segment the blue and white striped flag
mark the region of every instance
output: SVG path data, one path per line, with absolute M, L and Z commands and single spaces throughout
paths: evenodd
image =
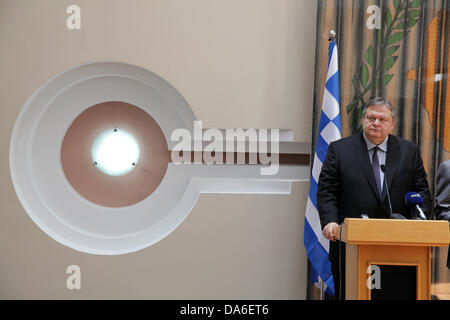
M 339 100 L 338 55 L 336 41 L 332 41 L 329 46 L 328 69 L 327 78 L 324 91 L 315 153 L 310 182 L 309 194 L 305 216 L 304 241 L 308 257 L 312 266 L 311 282 L 317 282 L 319 277 L 325 284 L 327 293 L 334 295 L 334 284 L 331 272 L 331 265 L 328 259 L 329 247 L 329 241 L 323 236 L 317 206 L 317 188 L 319 177 L 328 149 L 330 143 L 341 138 L 341 130 Z

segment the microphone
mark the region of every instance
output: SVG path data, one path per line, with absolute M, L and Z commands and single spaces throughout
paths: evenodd
M 402 215 L 397 213 L 393 213 L 391 200 L 390 199 L 390 194 L 387 183 L 386 174 L 386 168 L 384 164 L 383 163 L 380 167 L 380 168 L 384 175 L 384 184 L 386 189 L 386 193 L 388 201 L 390 212 L 390 219 L 407 219 Z
M 415 192 L 408 192 L 405 196 L 405 201 L 407 205 L 411 208 L 416 208 L 419 213 L 419 217 L 423 220 L 427 220 L 426 216 L 420 206 L 424 202 L 423 199 L 419 193 Z

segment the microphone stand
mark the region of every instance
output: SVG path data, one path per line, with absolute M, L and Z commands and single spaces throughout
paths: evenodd
M 390 219 L 407 219 L 402 215 L 397 213 L 393 213 L 391 200 L 390 197 L 390 193 L 388 187 L 386 176 L 386 169 L 385 165 L 381 165 L 380 167 L 382 172 L 384 173 L 384 179 L 383 177 L 385 187 L 386 189 L 386 193 L 388 201 L 390 212 Z

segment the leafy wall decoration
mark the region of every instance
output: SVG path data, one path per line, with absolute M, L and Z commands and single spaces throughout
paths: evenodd
M 387 86 L 394 76 L 390 71 L 395 65 L 398 58 L 396 54 L 400 47 L 402 41 L 419 20 L 421 11 L 421 0 L 393 0 L 392 6 L 384 8 L 381 19 L 382 23 L 380 28 L 376 30 L 376 40 L 373 45 L 369 45 L 365 52 L 363 60 L 358 70 L 358 74 L 353 77 L 352 82 L 355 92 L 353 99 L 346 108 L 350 121 L 350 127 L 353 132 L 362 131 L 361 121 L 363 109 L 366 105 L 366 95 L 375 88 L 377 93 L 382 92 L 384 87 Z

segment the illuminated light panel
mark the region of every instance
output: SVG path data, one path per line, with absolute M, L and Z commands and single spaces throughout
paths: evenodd
M 102 133 L 93 141 L 91 152 L 94 165 L 102 172 L 111 176 L 120 176 L 128 173 L 136 167 L 139 157 L 139 147 L 135 138 L 125 130 L 115 128 Z

